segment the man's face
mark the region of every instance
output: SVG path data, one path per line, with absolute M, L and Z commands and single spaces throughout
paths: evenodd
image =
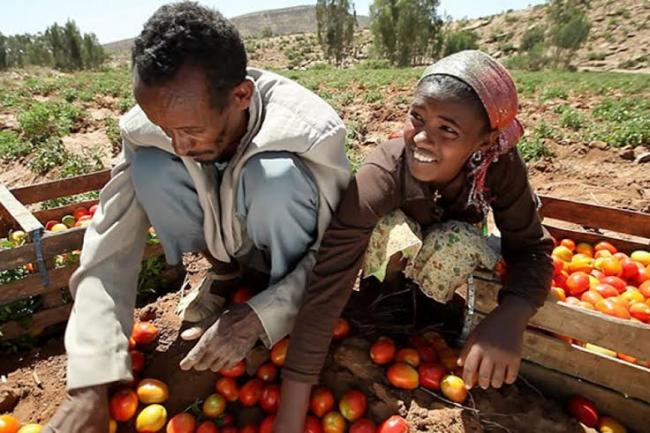
M 199 68 L 191 66 L 183 66 L 172 79 L 162 85 L 148 86 L 142 82 L 135 72 L 134 89 L 135 99 L 151 121 L 162 129 L 171 139 L 174 150 L 179 156 L 191 157 L 200 162 L 211 162 L 232 156 L 238 143 L 246 129 L 246 112 L 250 104 L 252 93 L 252 83 L 246 80 L 233 88 L 227 97 L 224 107 L 215 107 L 210 98 L 210 91 L 205 73 Z

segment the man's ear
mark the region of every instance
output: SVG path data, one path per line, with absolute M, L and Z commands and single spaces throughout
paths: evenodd
M 239 110 L 245 110 L 249 108 L 252 99 L 254 88 L 253 83 L 248 79 L 243 81 L 234 88 L 232 92 L 232 96 L 235 104 Z

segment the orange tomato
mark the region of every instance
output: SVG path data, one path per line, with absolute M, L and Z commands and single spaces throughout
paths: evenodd
M 396 347 L 394 342 L 391 338 L 387 337 L 380 337 L 370 348 L 370 357 L 374 363 L 380 365 L 384 365 L 392 361 L 395 356 L 396 351 Z
M 617 353 L 616 356 L 620 359 L 630 363 L 635 364 L 638 362 L 638 359 L 634 357 L 620 353 Z
M 627 431 L 624 426 L 614 419 L 610 417 L 602 417 L 598 422 L 598 431 L 601 433 L 626 433 Z
M 117 422 L 113 419 L 109 419 L 109 426 L 108 433 L 117 433 Z
M 216 418 L 223 414 L 225 410 L 226 406 L 226 401 L 224 397 L 219 394 L 212 394 L 207 397 L 202 406 L 202 412 L 205 417 L 212 418 Z
M 441 385 L 441 390 L 442 394 L 450 400 L 462 404 L 466 400 L 467 396 L 467 390 L 464 383 L 463 379 L 457 376 L 453 375 L 448 375 L 443 378 Z
M 343 318 L 339 318 L 335 326 L 333 336 L 333 340 L 341 340 L 347 337 L 350 333 L 350 325 L 347 320 Z
M 339 403 L 339 410 L 343 417 L 349 422 L 353 422 L 363 417 L 367 409 L 367 398 L 365 394 L 357 390 L 348 390 L 342 397 Z
M 591 290 L 598 293 L 604 298 L 616 297 L 619 293 L 617 289 L 614 287 L 608 284 L 598 284 Z
M 167 424 L 166 433 L 194 433 L 196 425 L 196 420 L 194 416 L 189 413 L 184 412 L 178 414 L 171 418 Z
M 418 367 L 420 363 L 420 358 L 417 350 L 410 348 L 405 348 L 398 351 L 395 358 L 395 362 L 401 362 L 406 363 L 414 367 Z
M 17 433 L 20 427 L 20 423 L 18 419 L 10 415 L 0 415 L 0 433 Z
M 285 361 L 288 349 L 289 341 L 288 337 L 280 341 L 275 345 L 273 347 L 271 351 L 271 360 L 276 366 L 281 367 L 283 366 Z
M 618 252 L 617 248 L 610 243 L 605 241 L 601 241 L 603 242 L 600 242 L 594 247 L 594 251 L 607 251 L 611 254 L 613 255 L 617 253 Z
M 167 400 L 169 396 L 168 386 L 162 381 L 155 379 L 144 379 L 138 383 L 136 392 L 139 399 L 142 403 L 146 404 L 161 403 Z
M 140 433 L 155 433 L 162 429 L 165 425 L 167 418 L 167 413 L 166 408 L 158 404 L 153 404 L 145 407 L 138 415 L 136 419 L 136 431 Z
M 132 337 L 137 344 L 145 345 L 153 342 L 156 338 L 158 334 L 158 330 L 154 324 L 149 321 L 145 321 L 143 322 L 138 322 L 134 324 L 132 332 Z
M 565 301 L 566 299 L 566 293 L 563 288 L 557 287 L 551 287 L 550 292 L 552 298 L 557 301 Z
M 594 265 L 594 261 L 592 258 L 582 255 L 575 255 L 572 259 L 568 264 L 568 269 L 569 273 L 579 272 L 590 273 L 593 269 Z
M 629 312 L 631 316 L 645 323 L 650 323 L 650 307 L 648 304 L 641 302 L 637 302 L 632 304 L 629 308 Z
M 647 299 L 648 298 L 650 298 L 650 281 L 645 281 L 647 282 L 643 282 L 638 288 L 639 292 Z
M 614 276 L 619 277 L 623 272 L 623 268 L 621 262 L 617 259 L 613 257 L 605 257 L 595 260 L 594 266 L 603 272 L 607 276 Z
M 310 409 L 318 418 L 322 418 L 324 415 L 332 410 L 335 404 L 335 400 L 333 395 L 331 391 L 323 387 L 319 387 L 313 391 L 310 401 Z
M 336 412 L 330 412 L 324 416 L 322 420 L 322 425 L 324 433 L 344 433 L 346 426 L 346 421 L 340 413 Z
M 581 243 L 577 244 L 575 252 L 578 254 L 582 254 L 587 256 L 589 257 L 593 257 L 594 253 L 593 247 L 590 244 L 586 243 Z
M 595 306 L 597 310 L 605 314 L 615 317 L 623 319 L 630 319 L 630 315 L 627 309 L 622 305 L 618 303 L 612 299 L 604 299 L 601 301 L 597 302 L 596 306 Z
M 596 251 L 594 255 L 594 258 L 599 259 L 597 258 L 612 257 L 612 255 L 609 251 L 605 250 L 598 250 L 600 251 Z
M 387 375 L 388 381 L 397 388 L 409 390 L 416 389 L 419 385 L 419 380 L 418 373 L 411 365 L 404 363 L 396 363 L 388 368 Z
M 590 282 L 589 275 L 583 272 L 577 272 L 570 275 L 567 279 L 566 284 L 570 295 L 577 296 L 588 290 L 590 286 Z
M 620 295 L 620 298 L 626 301 L 628 304 L 632 304 L 636 302 L 644 302 L 645 298 L 641 292 L 637 288 L 633 287 L 628 287 L 625 292 Z
M 553 249 L 552 254 L 552 255 L 557 257 L 565 262 L 570 262 L 573 256 L 573 252 L 565 246 L 558 246 Z
M 217 393 L 221 395 L 229 402 L 234 402 L 238 400 L 239 396 L 239 389 L 237 383 L 234 378 L 226 377 L 220 377 L 215 383 L 215 389 Z
M 644 266 L 650 266 L 650 251 L 639 250 L 635 251 L 630 255 L 631 259 L 640 263 Z
M 565 247 L 571 251 L 571 252 L 575 251 L 576 246 L 575 242 L 571 239 L 565 239 L 567 238 L 560 240 L 560 245 Z
M 263 381 L 269 383 L 274 382 L 278 375 L 278 368 L 273 363 L 269 362 L 260 366 L 257 371 L 256 376 Z
M 595 306 L 596 303 L 604 299 L 602 295 L 596 291 L 590 290 L 585 292 L 584 292 L 581 297 L 581 301 L 587 302 Z
M 240 361 L 230 368 L 224 368 L 219 370 L 219 374 L 224 377 L 231 378 L 235 379 L 244 375 L 246 371 L 246 365 L 244 360 L 240 360 Z
M 132 389 L 122 388 L 115 393 L 111 398 L 109 406 L 111 417 L 117 421 L 127 421 L 135 415 L 138 405 L 138 396 Z

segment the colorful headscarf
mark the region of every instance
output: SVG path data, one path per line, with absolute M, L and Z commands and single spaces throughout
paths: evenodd
M 489 208 L 485 183 L 488 169 L 492 162 L 498 160 L 499 156 L 507 152 L 515 146 L 523 134 L 523 127 L 516 117 L 518 110 L 518 99 L 515 84 L 508 70 L 497 61 L 487 54 L 476 50 L 466 50 L 446 57 L 428 67 L 421 76 L 420 81 L 432 75 L 446 75 L 454 77 L 464 82 L 475 91 L 482 103 L 487 113 L 491 128 L 499 131 L 498 140 L 487 149 L 482 151 L 482 158 L 471 157 L 469 162 L 470 172 L 473 182 L 468 200 L 468 204 L 476 206 L 485 213 Z

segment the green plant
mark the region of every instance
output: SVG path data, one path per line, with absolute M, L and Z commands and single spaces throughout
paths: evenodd
M 82 201 L 94 200 L 99 198 L 99 191 L 92 191 L 90 192 L 84 193 L 66 197 L 61 197 L 44 201 L 41 205 L 42 209 L 49 209 L 58 207 L 74 203 L 78 203 Z
M 32 146 L 29 142 L 22 140 L 14 131 L 0 131 L 0 159 L 7 161 L 15 160 L 28 154 L 33 150 Z
M 164 282 L 162 272 L 166 265 L 165 256 L 161 256 L 153 257 L 143 260 L 141 270 L 138 279 L 137 290 L 138 296 L 148 296 L 155 295 L 163 284 Z
M 383 101 L 384 97 L 383 93 L 379 90 L 375 89 L 373 89 L 369 91 L 364 95 L 364 101 L 368 103 L 373 103 L 381 101 Z
M 70 132 L 80 124 L 87 118 L 87 113 L 73 104 L 66 102 L 36 102 L 29 107 L 26 111 L 21 112 L 18 116 L 18 121 L 25 138 L 35 144 L 46 141 L 49 137 L 57 137 Z
M 472 30 L 460 30 L 458 31 L 449 31 L 446 36 L 444 44 L 443 55 L 447 56 L 463 50 L 477 49 L 478 47 L 477 40 L 478 42 L 478 36 Z
M 51 137 L 45 142 L 40 144 L 29 163 L 30 168 L 37 173 L 43 174 L 54 168 L 64 165 L 69 159 L 69 155 L 60 138 L 56 137 Z
M 532 137 L 527 137 L 521 140 L 517 147 L 523 159 L 527 162 L 532 162 L 541 158 L 546 157 L 553 156 L 553 154 L 546 146 L 543 139 L 537 136 L 533 135 Z
M 562 113 L 560 117 L 560 122 L 561 126 L 572 129 L 577 131 L 583 127 L 585 123 L 584 117 L 578 112 L 570 108 L 566 108 Z
M 566 90 L 562 88 L 558 87 L 551 87 L 542 91 L 540 95 L 540 100 L 542 102 L 554 99 L 562 99 L 566 100 L 568 98 L 568 94 Z
M 590 52 L 587 54 L 588 60 L 593 61 L 600 61 L 605 60 L 606 56 L 607 58 L 607 53 L 603 52 Z

